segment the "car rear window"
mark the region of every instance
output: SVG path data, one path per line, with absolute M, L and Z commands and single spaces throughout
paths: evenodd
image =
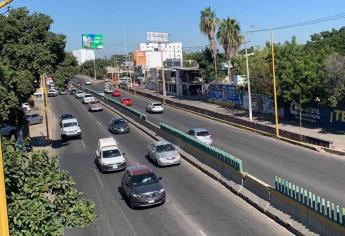
M 71 127 L 78 126 L 78 123 L 76 122 L 72 122 L 68 123 L 64 123 L 63 126 L 64 127 Z
M 86 98 L 91 97 L 93 96 L 90 94 L 86 94 L 84 97 Z
M 199 131 L 198 133 L 197 131 L 197 136 L 200 136 L 205 137 L 210 135 L 208 131 Z
M 153 106 L 161 106 L 161 104 L 159 103 L 155 103 L 157 104 L 153 104 Z
M 103 158 L 109 158 L 121 156 L 121 154 L 119 150 L 117 149 L 112 149 L 114 150 L 109 150 L 103 151 Z
M 157 153 L 165 152 L 174 151 L 175 149 L 173 145 L 171 144 L 165 144 L 157 146 L 156 147 Z

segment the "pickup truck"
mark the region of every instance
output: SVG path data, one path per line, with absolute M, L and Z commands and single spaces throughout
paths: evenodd
M 121 153 L 116 142 L 114 138 L 110 137 L 111 138 L 103 138 L 98 140 L 98 144 L 96 152 L 96 159 L 95 161 L 98 167 L 102 173 L 109 171 L 125 170 L 126 166 L 126 161 L 124 157 L 125 153 Z

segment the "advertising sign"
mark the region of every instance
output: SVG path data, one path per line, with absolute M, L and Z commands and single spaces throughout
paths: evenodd
M 103 35 L 101 34 L 82 34 L 82 48 L 91 49 L 102 49 L 103 47 Z
M 236 86 L 228 84 L 210 84 L 209 88 L 208 89 L 208 97 L 215 100 L 219 100 L 231 102 L 236 103 L 241 103 L 240 94 L 237 92 L 236 87 Z
M 169 42 L 169 35 L 168 33 L 158 32 L 147 32 L 147 41 L 153 43 L 165 43 Z

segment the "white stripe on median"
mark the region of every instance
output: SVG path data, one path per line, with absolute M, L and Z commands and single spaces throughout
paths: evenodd
M 83 140 L 81 140 L 82 145 L 84 149 L 86 149 L 85 142 L 84 144 Z
M 93 169 L 97 178 L 98 181 L 101 187 L 104 188 L 104 186 L 100 178 L 100 177 L 97 172 L 96 169 Z

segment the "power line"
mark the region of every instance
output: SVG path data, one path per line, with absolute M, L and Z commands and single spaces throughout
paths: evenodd
M 252 33 L 268 31 L 273 30 L 281 30 L 283 29 L 294 28 L 309 25 L 317 24 L 326 22 L 338 20 L 343 19 L 345 18 L 345 13 L 340 13 L 340 14 L 329 16 L 307 21 L 300 22 L 292 24 L 281 26 L 269 28 L 260 29 L 256 30 L 248 31 L 245 33 Z

